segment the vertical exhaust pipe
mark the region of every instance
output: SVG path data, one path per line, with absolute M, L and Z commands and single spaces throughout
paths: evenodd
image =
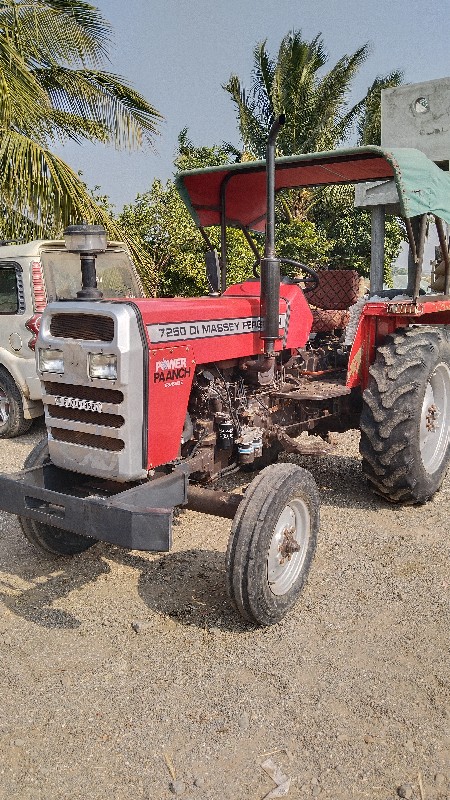
M 273 355 L 275 342 L 279 337 L 279 304 L 280 282 L 280 262 L 275 253 L 275 145 L 278 134 L 285 121 L 285 115 L 280 115 L 273 123 L 269 132 L 266 153 L 266 175 L 267 197 L 266 222 L 266 235 L 264 256 L 261 260 L 261 274 L 260 313 L 262 321 L 261 337 L 264 342 L 264 352 L 268 355 Z

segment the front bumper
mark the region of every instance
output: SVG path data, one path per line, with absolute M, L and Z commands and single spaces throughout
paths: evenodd
M 169 474 L 111 495 L 111 486 L 102 485 L 101 481 L 93 485 L 92 479 L 59 468 L 50 463 L 42 466 L 11 474 L 0 474 L 0 508 L 5 511 L 65 530 L 131 549 L 151 551 L 169 551 L 172 543 L 172 521 L 173 507 L 187 504 L 188 474 L 180 467 Z

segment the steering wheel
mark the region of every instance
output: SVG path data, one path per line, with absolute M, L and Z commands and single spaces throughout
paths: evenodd
M 313 291 L 318 287 L 320 278 L 319 274 L 315 270 L 300 262 L 287 258 L 279 258 L 280 262 L 283 263 L 288 264 L 295 267 L 302 272 L 306 273 L 306 277 L 302 278 L 291 278 L 292 282 L 299 284 L 303 281 L 304 285 L 303 291 L 306 293 Z
M 300 262 L 286 258 L 279 258 L 280 263 L 285 263 L 295 267 L 301 271 L 306 273 L 307 277 L 299 279 L 293 278 L 289 278 L 290 282 L 297 284 L 304 283 L 303 291 L 306 293 L 313 291 L 318 287 L 320 278 L 318 274 L 315 270 Z M 259 263 L 257 260 L 253 267 L 253 273 L 256 278 L 260 278 L 260 274 L 258 270 Z

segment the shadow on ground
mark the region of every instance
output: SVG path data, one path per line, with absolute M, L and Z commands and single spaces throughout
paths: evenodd
M 1 571 L 12 576 L 10 581 L 0 580 L 0 599 L 11 612 L 44 628 L 77 629 L 83 623 L 69 611 L 57 608 L 59 602 L 73 592 L 95 582 L 98 577 L 111 572 L 110 561 L 133 568 L 139 572 L 138 591 L 141 598 L 150 610 L 160 615 L 167 616 L 185 625 L 193 625 L 205 630 L 214 627 L 232 631 L 240 631 L 249 628 L 238 616 L 227 596 L 225 582 L 225 560 L 223 552 L 196 549 L 155 555 L 151 560 L 113 546 L 98 544 L 90 551 L 70 559 L 59 560 L 47 559 L 39 554 L 28 560 L 29 566 L 25 573 L 19 569 L 15 571 L 11 563 L 0 562 Z M 25 589 L 17 588 L 24 577 L 31 586 Z M 15 574 L 20 580 L 14 580 Z
M 139 572 L 138 587 L 139 595 L 151 611 L 167 616 L 184 624 L 206 629 L 213 627 L 230 631 L 248 630 L 250 626 L 240 619 L 227 596 L 225 578 L 225 554 L 216 550 L 193 549 L 142 557 L 137 553 L 100 543 L 87 552 L 69 559 L 48 557 L 36 551 L 21 539 L 20 527 L 14 522 L 17 532 L 17 541 L 0 554 L 0 570 L 9 577 L 0 582 L 0 598 L 10 611 L 45 628 L 78 628 L 82 622 L 68 611 L 56 608 L 59 601 L 111 571 L 108 560 L 131 567 Z M 319 487 L 323 504 L 348 509 L 355 508 L 372 510 L 395 508 L 374 496 L 363 479 L 360 459 L 335 455 L 308 459 L 296 456 L 281 456 L 280 460 L 293 462 L 311 471 Z M 235 473 L 221 485 L 229 491 L 244 491 L 253 476 L 246 473 Z M 28 588 L 22 589 L 23 581 L 28 582 Z
M 0 558 L 0 569 L 3 574 L 10 575 L 9 579 L 0 577 L 0 599 L 10 611 L 27 620 L 46 628 L 62 628 L 75 629 L 81 626 L 80 620 L 68 611 L 53 606 L 71 593 L 96 580 L 99 575 L 110 572 L 110 568 L 106 561 L 88 553 L 69 559 L 52 558 L 33 550 L 26 542 L 23 549 L 29 546 L 30 553 L 26 553 L 26 565 L 20 564 L 20 554 L 12 552 L 12 558 Z M 27 589 L 21 588 L 24 581 L 29 584 Z
M 295 463 L 312 474 L 319 488 L 321 496 L 321 504 L 349 508 L 364 508 L 372 510 L 391 508 L 393 506 L 374 494 L 364 478 L 362 471 L 362 463 L 360 458 L 336 454 L 330 455 L 309 457 L 286 454 L 281 454 L 277 462 Z M 257 473 L 249 473 L 237 472 L 219 483 L 220 487 L 230 491 L 243 491 Z

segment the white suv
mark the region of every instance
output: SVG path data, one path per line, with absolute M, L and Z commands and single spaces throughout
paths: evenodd
M 59 299 L 74 298 L 81 287 L 80 255 L 65 250 L 64 241 L 49 241 L 39 240 L 23 244 L 0 247 L 0 438 L 10 438 L 26 432 L 31 425 L 33 419 L 43 413 L 40 382 L 36 373 L 34 350 L 42 312 L 48 302 Z M 107 250 L 96 257 L 97 283 L 105 298 L 143 296 L 142 287 L 124 243 L 110 242 Z

